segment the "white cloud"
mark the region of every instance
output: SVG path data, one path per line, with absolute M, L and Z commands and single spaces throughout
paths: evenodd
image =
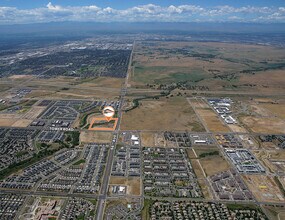
M 49 2 L 46 7 L 50 10 L 53 10 L 58 11 L 62 10 L 62 7 L 58 5 L 54 5 L 50 2 Z
M 54 5 L 51 1 L 45 6 L 47 7 L 28 9 L 20 9 L 13 7 L 0 7 L 0 24 L 19 23 L 47 22 L 54 21 L 133 21 L 197 21 L 204 22 L 209 21 L 225 21 L 260 22 L 285 22 L 285 7 L 256 7 L 252 6 L 240 7 L 235 7 L 227 5 L 206 8 L 198 5 L 178 5 L 180 6 L 171 5 L 164 7 L 155 4 L 139 5 L 134 7 L 123 9 L 117 9 L 109 7 L 101 8 L 95 5 L 83 6 L 66 6 Z

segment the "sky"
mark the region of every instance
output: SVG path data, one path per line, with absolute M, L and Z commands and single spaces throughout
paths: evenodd
M 192 0 L 48 0 L 0 0 L 0 24 L 44 23 L 49 22 L 76 21 L 107 22 L 224 22 L 269 23 L 285 23 L 285 0 Z

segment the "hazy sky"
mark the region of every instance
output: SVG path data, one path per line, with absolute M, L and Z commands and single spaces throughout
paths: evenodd
M 195 22 L 248 22 L 271 23 L 285 23 L 285 0 L 189 0 L 55 0 L 51 1 L 39 0 L 0 0 L 0 24 L 29 23 L 33 23 L 57 21 L 100 21 L 104 22 L 119 21 L 125 21 L 129 22 L 140 21 L 172 21 Z

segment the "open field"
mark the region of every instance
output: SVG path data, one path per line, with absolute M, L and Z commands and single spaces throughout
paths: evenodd
M 13 122 L 12 127 L 27 127 L 31 124 L 33 120 L 27 119 L 19 119 L 14 123 Z
M 18 119 L 6 118 L 0 118 L 0 126 L 5 126 L 3 127 L 7 126 L 11 126 L 18 121 Z
M 240 113 L 238 117 L 240 122 L 250 131 L 260 133 L 285 133 L 285 103 L 284 99 L 279 99 L 259 98 L 261 99 L 246 100 L 242 101 L 241 106 L 240 104 L 240 109 L 246 109 Z
M 207 180 L 204 178 L 199 178 L 198 181 L 200 187 L 202 191 L 203 195 L 205 199 L 213 199 L 213 197 L 208 186 Z
M 55 77 L 57 78 L 44 79 L 34 78 L 24 83 L 23 82 L 23 86 L 33 89 L 31 93 L 26 96 L 29 98 L 45 98 L 62 99 L 66 98 L 75 99 L 94 99 L 92 98 L 101 99 L 113 99 L 120 94 L 120 88 L 124 79 L 116 78 L 109 78 L 103 77 L 82 79 L 74 77 Z
M 205 123 L 209 130 L 213 132 L 228 132 L 230 131 L 228 127 L 225 125 L 223 123 L 219 118 L 215 112 L 212 109 L 208 108 L 196 108 L 197 115 L 198 113 L 202 119 Z
M 195 148 L 189 148 L 191 149 L 186 149 L 187 155 L 189 159 L 197 159 L 196 155 L 193 150 Z
M 220 172 L 224 171 L 229 170 L 231 166 L 221 154 L 218 148 L 205 148 L 201 147 L 199 148 L 195 148 L 195 151 L 197 155 L 200 159 L 199 160 L 205 173 L 207 176 L 211 176 Z M 213 155 L 210 154 L 212 153 L 216 153 L 217 151 L 217 154 Z
M 18 104 L 17 106 L 22 108 L 14 113 L 1 113 L 0 116 L 0 126 L 23 127 L 28 127 L 32 121 L 38 117 L 45 109 L 45 107 L 41 107 L 33 105 L 36 101 L 34 100 L 28 101 L 26 100 Z
M 200 164 L 199 166 L 199 162 L 198 159 L 191 159 L 191 163 L 194 171 L 198 179 L 201 179 L 206 178 L 203 173 L 203 169 L 202 171 Z
M 110 142 L 112 138 L 112 134 L 111 132 L 107 132 L 85 131 L 81 131 L 80 136 L 80 142 L 83 143 L 108 143 Z
M 228 126 L 233 132 L 237 132 L 246 133 L 247 131 L 247 130 L 238 124 L 229 124 Z
M 191 108 L 184 97 L 172 97 L 168 99 L 166 98 L 161 98 L 158 100 L 146 100 L 140 101 L 141 104 L 136 108 L 128 112 L 125 112 L 123 115 L 121 127 L 122 130 L 173 130 L 173 131 L 177 130 L 181 131 L 185 130 L 194 131 L 204 131 L 203 127 L 200 123 L 192 108 Z
M 276 104 L 269 103 L 265 103 L 260 105 L 262 106 L 262 107 L 268 110 L 278 117 L 279 117 L 285 120 L 285 105 L 284 103 Z
M 32 106 L 30 110 L 25 114 L 24 118 L 27 119 L 33 120 L 37 118 L 46 108 L 47 107 L 33 106 Z
M 284 203 L 285 200 L 283 195 L 273 177 L 268 176 L 264 175 L 244 175 L 242 176 L 249 188 L 254 195 L 257 200 L 258 201 L 275 202 L 279 202 Z
M 131 177 L 127 178 L 121 177 L 110 177 L 110 181 L 109 184 L 112 185 L 126 185 L 127 187 L 127 195 L 140 195 L 141 193 L 141 182 L 140 178 Z
M 199 98 L 188 98 L 188 100 L 190 104 L 195 110 L 195 112 L 199 115 L 199 119 L 202 121 L 203 125 L 207 127 L 209 131 L 218 132 L 227 132 L 231 130 L 224 124 L 216 113 L 210 107 L 203 99 Z
M 276 92 L 281 92 L 285 90 L 283 76 L 285 64 L 283 60 L 285 52 L 282 48 L 268 46 L 231 43 L 205 42 L 158 42 L 145 41 L 143 42 L 137 42 L 134 54 L 133 64 L 134 70 L 131 76 L 131 86 L 139 88 L 146 87 L 150 84 L 154 85 L 174 83 L 175 82 L 187 82 L 193 86 L 202 86 L 206 87 L 210 90 L 237 90 L 267 92 L 267 93 Z
M 270 133 L 268 134 L 275 133 L 279 133 L 283 134 L 285 131 L 285 122 L 282 120 L 278 118 L 265 118 L 250 116 L 244 116 L 246 117 L 241 117 L 241 120 L 244 125 L 249 129 L 254 132 L 259 133 Z
M 285 89 L 285 83 L 284 70 L 269 70 L 267 71 L 261 71 L 257 73 L 259 74 L 249 75 L 242 75 L 239 80 L 240 85 L 241 84 L 251 84 L 260 85 L 258 86 L 253 86 L 256 87 L 257 91 L 269 91 L 267 92 L 274 91 L 284 91 Z
M 143 132 L 140 134 L 141 140 L 141 142 L 142 146 L 147 147 L 155 146 L 155 134 L 151 132 Z

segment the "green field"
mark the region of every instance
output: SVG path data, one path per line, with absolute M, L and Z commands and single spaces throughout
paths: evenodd
M 173 83 L 185 81 L 190 81 L 194 83 L 198 82 L 206 78 L 205 73 L 202 69 L 192 70 L 187 69 L 189 68 L 181 67 L 157 66 L 153 67 L 140 66 L 136 66 L 138 67 L 135 67 L 135 81 L 147 84 L 151 84 L 154 83 L 156 84 Z

